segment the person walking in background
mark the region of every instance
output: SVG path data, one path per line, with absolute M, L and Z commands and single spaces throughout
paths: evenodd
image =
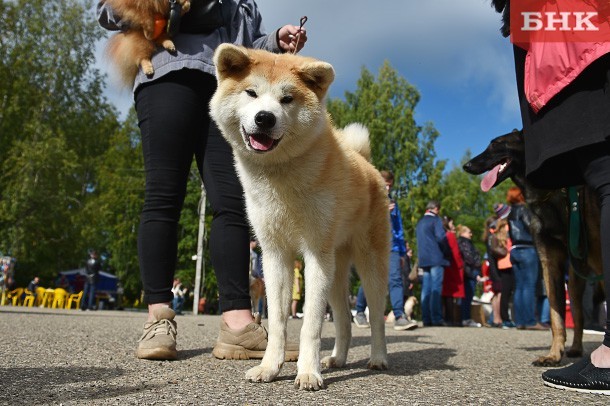
M 96 285 L 99 273 L 101 270 L 101 263 L 97 251 L 94 249 L 89 249 L 89 257 L 85 266 L 86 278 L 83 290 L 84 290 L 81 302 L 81 310 L 95 310 L 95 303 Z
M 444 267 L 449 265 L 448 258 L 450 254 L 445 230 L 439 216 L 440 206 L 439 201 L 431 200 L 427 204 L 425 213 L 416 225 L 416 235 L 419 267 L 423 269 L 422 285 L 420 302 L 422 311 L 423 326 L 441 326 L 445 324 L 442 315 L 442 295 Z
M 39 287 L 40 279 L 38 276 L 35 276 L 29 283 L 27 287 L 27 290 L 31 292 L 31 293 L 34 297 L 34 302 L 36 302 L 37 294 L 37 288 Z
M 530 231 L 531 214 L 525 204 L 525 200 L 520 189 L 514 186 L 507 191 L 507 202 L 511 207 L 508 217 L 510 239 L 512 244 L 510 250 L 510 261 L 512 265 L 514 280 L 514 294 L 513 299 L 514 321 L 518 329 L 540 330 L 548 329 L 536 321 L 536 288 L 539 276 L 539 260 Z
M 249 292 L 248 247 L 250 228 L 246 218 L 243 191 L 234 167 L 231 148 L 207 113 L 210 100 L 217 86 L 213 56 L 215 49 L 222 43 L 231 43 L 278 53 L 299 51 L 307 41 L 306 31 L 288 24 L 267 35 L 255 0 L 226 0 L 217 3 L 226 19 L 209 33 L 195 28 L 194 32 L 179 32 L 171 38 L 177 48 L 173 54 L 162 50 L 151 57 L 155 75 L 147 76 L 140 70 L 133 85 L 136 110 L 142 139 L 145 173 L 145 195 L 138 236 L 138 254 L 145 301 L 148 305 L 148 315 L 136 353 L 139 359 L 173 359 L 177 358 L 175 312 L 169 308 L 173 296 L 171 289 L 176 266 L 178 225 L 191 166 L 194 156 L 213 211 L 210 240 L 211 261 L 218 281 L 219 303 L 222 313 L 219 338 L 212 352 L 215 357 L 223 359 L 241 358 L 245 354 L 250 358 L 262 358 L 267 344 L 267 331 L 253 319 Z M 105 29 L 125 31 L 128 27 L 103 0 L 98 3 L 98 21 Z M 298 346 L 288 342 L 286 360 L 295 360 L 298 355 Z M 199 3 L 193 2 L 189 14 L 198 15 L 194 9 Z
M 297 315 L 297 306 L 302 297 L 303 281 L 302 271 L 303 267 L 301 260 L 297 259 L 294 262 L 294 277 L 292 294 L 291 313 L 291 318 L 294 319 L 299 318 Z
M 509 226 L 506 217 L 509 211 L 505 205 L 500 205 L 496 211 L 500 217 L 496 224 L 496 230 L 491 239 L 491 250 L 492 254 L 496 260 L 498 270 L 500 275 L 502 288 L 500 302 L 500 313 L 502 320 L 502 328 L 507 329 L 517 327 L 512 320 L 509 310 L 514 288 L 514 279 L 512 265 L 510 259 L 510 251 L 512 243 L 509 236 Z
M 471 314 L 471 305 L 477 283 L 485 280 L 481 276 L 481 258 L 479 253 L 472 242 L 472 232 L 470 228 L 464 225 L 458 225 L 457 230 L 459 251 L 463 260 L 464 282 L 464 298 L 461 309 L 462 319 L 462 325 L 468 327 L 481 327 L 481 324 L 473 320 Z
M 388 286 L 390 301 L 395 318 L 394 325 L 394 330 L 411 330 L 417 328 L 417 324 L 407 318 L 404 312 L 404 293 L 402 272 L 406 261 L 405 256 L 407 254 L 401 215 L 399 208 L 395 201 L 392 199 L 391 192 L 394 182 L 394 175 L 391 171 L 382 170 L 380 172 L 385 181 L 389 199 L 388 209 L 390 214 L 392 238 L 392 248 L 390 254 L 389 282 Z M 356 305 L 356 313 L 354 320 L 357 327 L 370 327 L 364 312 L 366 307 L 366 300 L 362 286 L 360 286 L 357 296 Z
M 497 261 L 491 249 L 491 243 L 494 232 L 495 234 L 497 223 L 497 216 L 493 215 L 486 219 L 484 229 L 483 238 L 486 248 L 486 255 L 485 255 L 488 266 L 488 275 L 491 282 L 491 290 L 493 294 L 491 301 L 492 313 L 489 322 L 492 327 L 502 327 L 501 310 L 501 301 L 502 289 L 501 276 L 497 266 Z
M 173 298 L 172 307 L 174 311 L 177 315 L 181 315 L 183 310 L 184 304 L 186 298 L 186 294 L 188 291 L 188 289 L 182 285 L 180 278 L 175 278 L 173 283 L 172 292 L 174 296 Z
M 452 218 L 443 215 L 442 221 L 446 232 L 446 237 L 451 254 L 449 258 L 449 265 L 444 268 L 442 295 L 444 304 L 444 319 L 447 325 L 458 327 L 462 327 L 462 316 L 461 314 L 462 302 L 465 295 L 464 290 L 464 274 L 463 269 L 464 263 L 460 252 L 456 235 L 456 229 Z

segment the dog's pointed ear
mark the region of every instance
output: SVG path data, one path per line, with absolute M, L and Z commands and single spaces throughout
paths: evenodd
M 299 68 L 298 75 L 309 88 L 317 94 L 320 99 L 324 97 L 330 85 L 333 81 L 335 77 L 335 73 L 333 67 L 328 63 L 320 61 L 316 61 L 314 62 L 309 62 Z
M 216 68 L 217 77 L 219 81 L 231 76 L 244 72 L 251 65 L 251 60 L 246 49 L 242 47 L 240 47 L 230 44 L 221 44 L 216 50 L 214 56 L 214 61 Z

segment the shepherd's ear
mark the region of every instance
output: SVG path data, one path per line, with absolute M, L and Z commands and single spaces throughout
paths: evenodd
M 231 44 L 221 44 L 216 50 L 214 56 L 214 60 L 218 80 L 226 79 L 224 78 L 241 73 L 250 66 L 251 62 L 250 58 L 245 48 L 236 46 Z
M 310 62 L 300 67 L 298 74 L 305 84 L 321 98 L 325 95 L 330 85 L 334 81 L 335 73 L 333 67 L 328 63 L 320 61 Z

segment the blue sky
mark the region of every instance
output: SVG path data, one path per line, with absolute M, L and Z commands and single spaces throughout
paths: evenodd
M 481 151 L 493 137 L 521 127 L 516 91 L 511 42 L 499 35 L 500 17 L 490 5 L 490 0 L 338 0 L 257 0 L 265 28 L 270 32 L 287 23 L 298 25 L 301 16 L 307 15 L 308 41 L 301 54 L 327 61 L 334 66 L 337 77 L 329 92 L 331 97 L 342 97 L 346 91 L 354 91 L 363 65 L 375 75 L 385 60 L 421 92 L 421 100 L 416 109 L 416 120 L 420 125 L 430 120 L 441 133 L 435 145 L 438 158 L 449 160 L 449 167 L 457 165 L 468 148 L 474 153 Z M 119 91 L 110 79 L 106 96 L 122 111 L 128 110 L 132 99 L 129 91 Z M 101 63 L 101 69 L 107 72 L 108 66 Z

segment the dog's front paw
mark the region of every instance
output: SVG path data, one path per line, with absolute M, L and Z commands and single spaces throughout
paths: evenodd
M 271 382 L 276 378 L 279 373 L 279 368 L 277 369 L 266 368 L 260 365 L 249 369 L 246 373 L 246 379 L 252 382 Z
M 561 357 L 557 358 L 552 356 L 541 356 L 532 362 L 532 365 L 536 366 L 547 367 L 554 367 L 559 365 L 561 360 Z
M 154 69 L 151 61 L 146 59 L 145 59 L 140 62 L 140 64 L 141 68 L 144 74 L 148 76 L 152 76 L 154 73 Z
M 171 53 L 175 53 L 176 52 L 176 48 L 175 45 L 172 40 L 168 39 L 164 39 L 161 43 L 161 44 L 163 48 Z
M 367 368 L 373 370 L 387 370 L 388 368 L 388 362 L 386 358 L 380 358 L 372 357 L 369 361 L 367 365 Z
M 321 361 L 321 365 L 325 368 L 340 368 L 344 366 L 345 366 L 345 360 L 340 360 L 337 358 L 333 356 L 325 356 Z
M 320 389 L 324 387 L 323 379 L 319 373 L 302 373 L 297 375 L 294 384 L 296 388 L 303 390 L 311 390 L 315 391 Z
M 182 14 L 187 13 L 190 9 L 191 5 L 191 1 L 189 0 L 179 0 L 179 4 L 181 5 L 181 10 Z

